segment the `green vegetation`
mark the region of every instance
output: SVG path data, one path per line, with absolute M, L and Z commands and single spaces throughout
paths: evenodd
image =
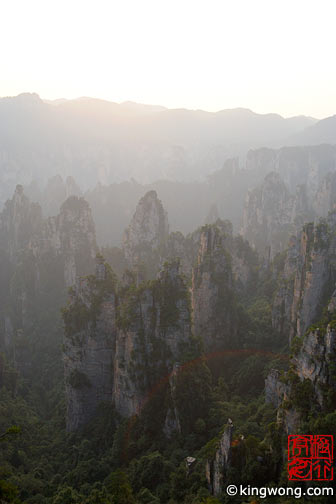
M 117 284 L 117 280 L 110 266 L 105 262 L 105 276 L 104 280 L 97 280 L 96 275 L 89 275 L 81 281 L 85 281 L 88 292 L 88 298 L 86 302 L 82 299 L 77 297 L 72 287 L 70 290 L 70 296 L 75 297 L 75 300 L 69 303 L 66 307 L 62 309 L 62 313 L 66 336 L 70 337 L 78 333 L 84 329 L 90 324 L 94 327 L 96 324 L 98 316 L 99 317 L 101 305 L 104 300 L 115 293 Z
M 139 281 L 139 276 L 129 271 L 127 283 L 122 287 L 107 264 L 105 279 L 99 280 L 93 275 L 85 277 L 87 298 L 78 296 L 75 290 L 70 291 L 71 301 L 63 311 L 66 339 L 79 338 L 82 329 L 96 329 L 104 301 L 112 299 L 116 310 L 118 329 L 125 332 L 133 329 L 136 345 L 130 359 L 119 363 L 137 383 L 138 389 L 147 394 L 139 414 L 129 418 L 121 418 L 110 404 L 101 403 L 94 418 L 79 432 L 68 434 L 65 429 L 65 399 L 61 355 L 62 329 L 59 315 L 52 308 L 64 295 L 59 291 L 45 302 L 46 310 L 39 313 L 30 330 L 25 333 L 16 327 L 15 365 L 11 351 L 0 362 L 0 477 L 0 500 L 10 503 L 47 504 L 222 504 L 229 501 L 223 496 L 217 499 L 210 495 L 205 476 L 205 463 L 214 457 L 225 425 L 230 417 L 234 424 L 231 465 L 227 482 L 265 486 L 281 481 L 284 466 L 283 451 L 286 438 L 278 423 L 275 408 L 265 402 L 263 392 L 265 378 L 271 368 L 288 369 L 287 343 L 272 330 L 272 299 L 285 258 L 281 254 L 267 271 L 259 271 L 255 256 L 245 242 L 237 239 L 235 245 L 255 269 L 255 284 L 238 300 L 228 285 L 232 269 L 231 257 L 219 247 L 220 254 L 228 268 L 216 276 L 216 267 L 210 256 L 203 266 L 214 276 L 219 300 L 217 318 L 226 310 L 233 315 L 235 334 L 227 332 L 228 338 L 222 350 L 204 355 L 201 335 L 181 341 L 178 347 L 179 363 L 174 362 L 169 347 L 169 333 L 181 326 L 181 316 L 190 317 L 190 293 L 180 277 L 172 283 L 168 263 L 158 279 L 144 282 Z M 304 419 L 299 429 L 308 432 L 336 432 L 335 397 L 332 387 L 327 386 L 324 392 L 326 409 L 316 408 L 316 395 L 309 380 L 300 381 L 293 367 L 282 378 L 291 391 L 287 407 L 296 409 Z M 68 379 L 70 385 L 78 390 L 92 387 L 86 372 L 74 369 Z M 168 411 L 178 416 L 178 426 L 169 433 L 165 428 Z M 323 335 L 328 323 L 336 326 L 334 318 L 326 313 L 319 326 Z M 303 341 L 294 338 L 292 352 L 298 355 Z M 30 283 L 33 262 L 28 261 L 25 282 Z M 197 459 L 190 471 L 185 467 L 188 455 Z M 17 273 L 16 288 L 20 292 L 21 273 Z M 144 328 L 144 309 L 148 316 L 149 324 Z M 173 364 L 177 365 L 176 376 L 170 374 Z M 25 360 L 31 364 L 31 368 L 22 366 Z

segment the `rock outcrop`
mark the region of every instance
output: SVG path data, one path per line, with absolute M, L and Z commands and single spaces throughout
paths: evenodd
M 0 269 L 1 279 L 0 300 L 5 299 L 0 312 L 1 325 L 5 329 L 1 347 L 14 356 L 19 370 L 25 372 L 29 368 L 32 356 L 27 354 L 28 342 L 36 332 L 36 327 L 40 327 L 44 312 L 50 314 L 56 312 L 63 303 L 67 287 L 73 285 L 78 275 L 92 272 L 94 268 L 94 258 L 97 252 L 94 225 L 88 203 L 83 198 L 71 197 L 63 203 L 59 215 L 43 220 L 40 205 L 31 202 L 24 194 L 22 186 L 18 185 L 12 199 L 6 203 L 4 210 L 0 215 Z
M 248 192 L 243 215 L 243 223 L 241 231 L 242 236 L 262 255 L 269 260 L 273 259 L 277 253 L 282 251 L 286 248 L 289 236 L 302 226 L 309 214 L 304 186 L 298 186 L 295 195 L 292 195 L 278 173 L 272 172 L 265 177 L 263 184 Z
M 76 274 L 80 275 L 92 271 L 94 257 L 98 251 L 95 238 L 95 230 L 90 208 L 87 202 L 82 198 L 71 196 L 61 206 L 59 215 L 43 220 L 41 208 L 38 204 L 30 202 L 24 194 L 22 185 L 18 185 L 12 199 L 7 202 L 3 211 L 0 215 L 0 237 L 1 249 L 8 257 L 11 263 L 16 265 L 25 253 L 30 253 L 38 261 L 47 252 L 64 258 L 64 276 L 66 287 L 74 283 Z
M 246 167 L 247 171 L 257 174 L 265 173 L 264 183 L 258 185 L 248 192 L 245 203 L 241 233 L 251 244 L 255 249 L 267 259 L 273 259 L 277 253 L 286 249 L 288 239 L 291 234 L 297 232 L 305 223 L 321 217 L 326 217 L 329 211 L 335 209 L 336 151 L 334 146 L 323 145 L 311 147 L 285 147 L 279 150 L 265 149 L 250 151 L 247 157 Z
M 295 340 L 292 348 L 294 354 L 291 359 L 289 372 L 281 373 L 276 370 L 272 370 L 265 380 L 265 401 L 271 403 L 278 409 L 278 420 L 283 426 L 287 434 L 293 434 L 297 432 L 300 421 L 305 419 L 309 410 L 321 411 L 330 409 L 334 410 L 334 403 L 336 395 L 336 377 L 334 369 L 334 363 L 336 355 L 336 336 L 334 315 L 328 314 L 328 320 L 322 322 L 321 328 L 311 329 L 303 338 Z
M 143 264 L 146 268 L 149 276 L 154 276 L 162 258 L 165 254 L 165 250 L 169 232 L 169 228 L 167 215 L 155 191 L 150 191 L 139 201 L 134 215 L 129 226 L 124 233 L 123 244 L 123 248 L 125 255 L 131 269 Z
M 231 257 L 226 247 L 227 242 L 231 239 L 217 226 L 204 226 L 200 238 L 200 245 L 197 262 L 192 273 L 192 297 L 193 323 L 195 335 L 199 336 L 203 339 L 206 350 L 216 350 L 230 344 L 230 340 L 235 338 L 236 330 L 236 322 L 234 292 L 234 283 L 232 271 Z
M 48 218 L 44 226 L 43 235 L 43 242 L 40 247 L 43 252 L 48 251 L 63 257 L 64 261 L 64 277 L 65 285 L 68 287 L 74 284 L 77 276 L 92 272 L 94 267 L 94 259 L 98 250 L 96 243 L 95 232 L 95 228 L 89 205 L 84 199 L 76 196 L 70 196 L 62 205 L 58 216 Z
M 312 205 L 315 215 L 322 217 L 327 217 L 329 211 L 334 210 L 336 206 L 336 172 L 331 172 L 326 175 L 322 180 L 314 197 L 312 201 Z
M 116 322 L 116 307 L 115 280 L 110 272 L 102 272 L 100 267 L 97 275 L 78 279 L 71 293 L 69 305 L 64 311 L 65 328 L 64 355 L 65 382 L 67 402 L 67 430 L 72 431 L 88 421 L 93 415 L 99 403 L 104 402 L 112 402 L 112 381 L 113 371 L 112 356 L 115 350 L 117 333 Z
M 265 399 L 266 403 L 271 403 L 275 408 L 279 408 L 282 403 L 284 399 L 285 395 L 288 395 L 288 388 L 284 382 L 280 380 L 281 374 L 277 369 L 272 369 L 268 375 L 265 380 Z
M 207 351 L 214 351 L 219 349 L 230 348 L 236 344 L 237 329 L 238 325 L 237 316 L 237 298 L 242 295 L 246 295 L 257 278 L 259 262 L 256 254 L 241 236 L 233 236 L 231 222 L 218 220 L 215 224 L 203 226 L 200 231 L 198 252 L 192 272 L 192 286 L 191 291 L 193 315 L 193 326 L 195 335 L 201 337 Z
M 296 335 L 303 336 L 308 327 L 320 316 L 323 305 L 330 296 L 334 288 L 336 276 L 336 264 L 334 259 L 336 250 L 335 232 L 336 228 L 336 212 L 331 212 L 326 219 L 322 219 L 316 224 L 310 223 L 305 225 L 301 233 L 292 238 L 286 257 L 284 270 L 279 288 L 275 296 L 273 307 L 273 326 L 280 331 L 289 331 L 290 338 Z
M 30 247 L 32 239 L 39 240 L 42 236 L 42 231 L 43 221 L 41 208 L 38 204 L 30 202 L 28 198 L 24 195 L 24 191 L 22 185 L 17 185 L 12 199 L 7 201 L 0 216 L 0 246 L 3 252 L 7 254 L 11 263 L 16 264 L 19 259 L 19 255 Z
M 166 258 L 171 261 L 172 260 L 179 259 L 180 263 L 181 272 L 189 278 L 191 277 L 193 267 L 197 259 L 201 233 L 201 229 L 198 229 L 186 236 L 179 232 L 170 233 L 167 243 L 166 250 Z
M 214 457 L 206 461 L 206 478 L 209 489 L 212 495 L 219 496 L 223 490 L 223 485 L 231 463 L 231 449 L 233 430 L 233 424 L 230 418 L 225 428 Z
M 297 270 L 297 266 L 300 254 L 300 243 L 297 236 L 291 236 L 289 240 L 288 248 L 286 253 L 286 257 L 283 269 L 280 273 L 280 277 L 278 279 L 278 286 L 273 300 L 272 309 L 272 326 L 278 333 L 284 335 L 287 339 L 293 334 L 292 317 L 292 310 L 294 295 L 294 286 Z
M 270 172 L 274 172 L 278 173 L 291 194 L 295 194 L 297 186 L 304 185 L 309 199 L 312 200 L 325 176 L 328 174 L 336 171 L 336 149 L 334 145 L 326 145 L 285 147 L 278 150 L 264 148 L 250 151 L 247 156 L 246 165 L 247 170 L 257 172 L 264 171 L 265 175 Z
M 301 381 L 307 379 L 312 383 L 316 399 L 321 407 L 323 407 L 325 400 L 324 394 L 328 386 L 336 389 L 336 377 L 333 368 L 333 363 L 336 356 L 336 331 L 329 324 L 325 332 L 319 329 L 312 330 L 304 337 L 301 348 L 293 360 L 297 374 Z
M 164 382 L 167 387 L 167 405 L 162 421 L 168 437 L 174 429 L 180 430 L 178 416 L 174 402 L 174 380 L 183 351 L 191 344 L 191 319 L 187 288 L 179 272 L 179 264 L 175 262 L 166 265 L 155 280 L 149 284 L 143 283 L 137 284 L 131 279 L 117 290 L 115 281 L 107 266 L 107 277 L 102 281 L 102 265 L 100 264 L 95 276 L 79 280 L 64 313 L 65 327 L 64 358 L 68 405 L 67 412 L 67 429 L 71 431 L 86 423 L 93 415 L 100 401 L 106 401 L 112 404 L 120 415 L 127 417 L 139 413 L 150 398 L 150 392 L 166 377 L 171 377 Z M 79 386 L 74 378 L 78 378 Z
M 180 367 L 178 363 L 173 365 L 173 369 L 169 377 L 169 385 L 168 394 L 169 404 L 165 420 L 163 431 L 167 438 L 171 437 L 173 433 L 181 433 L 181 425 L 175 396 L 176 394 L 176 379 L 179 372 Z M 190 464 L 187 468 L 190 469 Z

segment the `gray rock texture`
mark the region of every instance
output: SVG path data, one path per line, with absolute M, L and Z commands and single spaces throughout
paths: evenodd
M 165 249 L 169 233 L 168 217 L 155 191 L 149 191 L 144 197 L 140 199 L 133 217 L 129 226 L 124 233 L 123 244 L 123 248 L 126 259 L 132 269 L 142 264 L 146 265 L 149 270 L 150 268 L 149 263 L 154 263 L 157 268 L 161 259 L 165 254 Z
M 111 272 L 102 280 L 101 264 L 96 271 L 96 276 L 79 280 L 64 313 L 65 326 L 64 361 L 67 392 L 67 430 L 73 431 L 90 420 L 101 401 L 106 401 L 114 405 L 117 412 L 125 417 L 140 413 L 150 397 L 151 391 L 162 381 L 167 382 L 168 406 L 164 423 L 168 437 L 174 429 L 180 429 L 177 411 L 174 402 L 174 387 L 181 352 L 191 344 L 191 316 L 187 289 L 179 272 L 178 261 L 165 265 L 154 282 L 137 286 L 129 281 L 117 291 Z M 71 378 L 75 374 L 87 375 L 83 387 L 76 387 Z
M 212 495 L 219 496 L 223 490 L 223 486 L 231 461 L 231 447 L 233 431 L 233 425 L 230 419 L 225 428 L 217 449 L 214 458 L 206 460 L 206 477 L 209 489 Z
M 290 240 L 290 244 L 286 255 L 283 273 L 279 283 L 279 287 L 274 297 L 272 316 L 274 328 L 280 332 L 289 333 L 290 339 L 295 335 L 303 336 L 308 327 L 319 318 L 323 307 L 334 289 L 336 273 L 336 265 L 335 261 L 336 243 L 335 235 L 336 225 L 336 212 L 331 212 L 326 219 L 322 219 L 315 224 L 311 223 L 304 226 L 303 230 Z

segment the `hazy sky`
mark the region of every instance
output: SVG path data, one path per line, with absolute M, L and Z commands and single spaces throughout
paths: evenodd
M 43 98 L 91 96 L 119 102 L 129 100 L 175 107 L 200 108 L 213 111 L 226 108 L 247 107 L 259 112 L 277 112 L 286 116 L 302 114 L 324 117 L 336 113 L 336 20 L 336 0 L 84 0 L 0 0 L 0 96 L 15 95 L 25 91 L 36 92 Z

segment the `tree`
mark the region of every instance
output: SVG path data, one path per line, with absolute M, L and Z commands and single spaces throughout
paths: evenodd
M 113 472 L 106 478 L 104 483 L 108 492 L 111 496 L 111 504 L 135 504 L 135 501 L 131 487 L 127 476 L 122 470 L 118 469 L 117 471 Z

